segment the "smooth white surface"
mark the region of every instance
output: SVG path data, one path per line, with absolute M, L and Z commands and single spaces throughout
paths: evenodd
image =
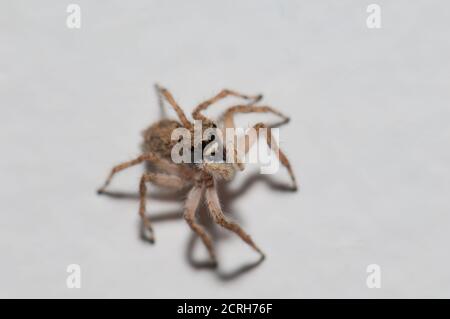
M 450 297 L 449 254 L 450 128 L 449 47 L 450 7 L 448 1 L 376 1 L 382 6 L 382 29 L 366 29 L 367 2 L 361 1 L 113 1 L 77 1 L 82 10 L 82 29 L 72 31 L 65 26 L 67 1 L 12 1 L 0 3 L 0 138 L 1 150 L 0 251 L 0 297 L 180 297 L 184 298 L 261 297 Z M 140 131 L 160 116 L 152 86 L 156 81 L 168 87 L 186 111 L 225 87 L 248 93 L 265 93 L 265 101 L 292 117 L 291 123 L 281 129 L 281 144 L 291 161 L 303 188 L 299 193 L 276 192 L 259 179 L 228 208 L 269 256 L 263 264 L 234 278 L 228 278 L 232 272 L 258 257 L 235 236 L 218 229 L 217 247 L 221 266 L 217 272 L 194 268 L 185 258 L 192 232 L 181 218 L 154 223 L 158 243 L 152 246 L 139 239 L 137 199 L 114 199 L 95 195 L 111 166 L 139 154 Z M 117 177 L 110 189 L 136 194 L 141 168 L 133 168 Z M 66 289 L 66 267 L 73 262 L 82 267 L 82 289 Z M 378 263 L 382 270 L 382 289 L 368 289 L 366 285 L 366 265 Z M 180 209 L 182 204 L 150 200 L 148 207 L 151 216 Z M 231 186 L 237 189 L 253 172 L 245 172 Z M 193 253 L 200 261 L 206 254 L 197 241 Z M 285 170 L 273 177 L 278 181 L 288 181 Z M 254 123 L 252 117 L 242 116 L 243 125 Z

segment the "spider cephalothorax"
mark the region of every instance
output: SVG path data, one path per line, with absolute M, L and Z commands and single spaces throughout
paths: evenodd
M 216 182 L 221 179 L 226 180 L 231 180 L 237 171 L 242 170 L 243 166 L 239 159 L 229 155 L 236 155 L 236 150 L 234 146 L 229 146 L 226 137 L 227 129 L 234 128 L 234 115 L 238 113 L 273 113 L 288 122 L 287 117 L 269 106 L 259 106 L 255 104 L 262 99 L 261 95 L 249 96 L 228 90 L 223 90 L 215 96 L 198 105 L 191 115 L 196 122 L 191 122 L 169 92 L 165 89 L 156 86 L 158 94 L 166 99 L 178 115 L 179 121 L 164 119 L 152 125 L 143 132 L 142 154 L 133 160 L 118 165 L 113 168 L 103 186 L 97 192 L 102 193 L 109 184 L 114 174 L 129 167 L 144 162 L 150 162 L 152 169 L 142 175 L 140 182 L 140 202 L 139 213 L 141 217 L 149 240 L 154 241 L 153 230 L 149 219 L 146 215 L 146 196 L 147 188 L 146 183 L 151 182 L 156 185 L 173 189 L 189 189 L 185 205 L 184 218 L 192 229 L 202 240 L 208 250 L 212 262 L 216 264 L 216 257 L 211 239 L 203 227 L 197 223 L 195 216 L 200 200 L 204 196 L 211 215 L 216 223 L 233 232 L 264 257 L 263 253 L 255 244 L 249 235 L 237 224 L 229 219 L 223 214 L 219 201 Z M 233 96 L 247 100 L 247 104 L 232 106 L 223 113 L 220 124 L 204 116 L 202 112 L 212 104 L 228 96 Z M 287 168 L 293 183 L 293 190 L 297 189 L 296 181 L 290 163 L 284 154 L 277 146 L 269 130 L 265 134 L 268 146 L 275 150 L 280 162 Z M 244 153 L 248 152 L 251 146 L 256 139 L 245 144 Z M 265 123 L 257 123 L 254 128 L 268 128 Z M 232 140 L 239 139 L 233 135 Z M 200 123 L 200 129 L 196 128 Z

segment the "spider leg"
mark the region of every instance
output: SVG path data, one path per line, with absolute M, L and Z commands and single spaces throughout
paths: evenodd
M 235 129 L 234 116 L 237 113 L 271 113 L 276 115 L 282 118 L 284 122 L 288 122 L 289 118 L 273 108 L 268 106 L 241 105 L 237 105 L 229 108 L 225 111 L 222 117 L 224 126 L 223 131 L 224 140 L 228 142 L 227 135 L 227 129 L 230 128 Z M 236 136 L 234 136 L 233 146 L 233 150 L 235 162 L 239 170 L 243 170 L 244 166 L 242 162 L 239 158 L 237 151 L 237 147 L 239 142 Z
M 208 120 L 205 116 L 200 113 L 201 112 L 205 110 L 212 104 L 216 102 L 229 96 L 239 97 L 240 98 L 248 100 L 252 100 L 250 104 L 254 104 L 262 99 L 262 95 L 258 95 L 252 96 L 242 94 L 231 90 L 225 89 L 223 90 L 213 97 L 203 102 L 197 106 L 194 110 L 192 114 L 193 118 L 197 120 Z
M 238 157 L 236 146 L 245 143 L 244 155 L 248 153 L 248 152 L 255 142 L 256 143 L 261 132 L 260 128 L 266 128 L 264 129 L 267 144 L 274 152 L 282 164 L 287 169 L 292 181 L 294 191 L 298 188 L 295 176 L 290 163 L 284 152 L 280 149 L 276 141 L 272 137 L 270 127 L 263 123 L 258 123 L 252 127 L 256 130 L 257 138 L 252 139 L 245 135 L 238 140 L 235 139 L 235 144 L 234 153 L 236 161 L 239 165 L 240 161 Z M 238 105 L 228 109 L 224 114 L 223 120 L 224 118 L 225 131 L 226 133 L 226 128 L 235 128 L 234 118 L 234 114 L 239 113 L 272 113 L 280 117 L 285 121 L 289 121 L 289 117 L 285 116 L 280 112 L 268 106 Z
M 200 200 L 203 192 L 203 188 L 201 187 L 194 186 L 189 193 L 185 204 L 185 208 L 184 217 L 190 227 L 201 239 L 207 249 L 213 264 L 214 265 L 218 264 L 217 263 L 216 257 L 212 241 L 210 237 L 202 226 L 196 222 L 195 218 L 195 214 Z
M 189 178 L 192 173 L 192 171 L 184 167 L 180 166 L 160 157 L 153 153 L 147 153 L 141 155 L 134 159 L 117 165 L 112 168 L 105 182 L 101 188 L 99 188 L 97 192 L 100 194 L 104 193 L 106 188 L 110 183 L 115 174 L 130 167 L 141 163 L 145 161 L 148 161 L 152 163 L 158 168 L 163 171 L 171 174 L 178 175 L 182 177 Z
M 167 117 L 167 115 L 166 110 L 164 106 L 164 100 L 163 96 L 161 92 L 160 86 L 157 84 L 155 84 L 154 87 L 157 96 L 157 100 L 160 110 L 160 115 L 162 119 L 168 118 Z
M 185 114 L 181 108 L 176 102 L 171 93 L 166 89 L 162 87 L 161 87 L 157 84 L 155 84 L 155 87 L 158 92 L 166 99 L 173 108 L 177 114 L 180 120 L 184 127 L 189 128 L 187 129 L 192 128 L 192 124 L 187 118 Z
M 276 141 L 272 136 L 270 128 L 266 124 L 262 123 L 258 123 L 253 127 L 256 131 L 257 137 L 254 139 L 249 141 L 245 145 L 245 153 L 246 155 L 254 143 L 256 143 L 261 133 L 265 136 L 267 145 L 276 155 L 281 164 L 286 167 L 292 182 L 293 187 L 292 187 L 295 192 L 298 188 L 296 178 L 291 165 L 288 159 L 284 153 L 279 147 Z M 259 130 L 262 128 L 264 130 Z
M 153 154 L 149 153 L 147 154 L 143 154 L 134 159 L 117 165 L 112 168 L 105 182 L 101 188 L 99 188 L 97 192 L 100 194 L 104 192 L 106 188 L 110 183 L 115 174 L 121 171 L 130 167 L 141 163 L 145 161 L 154 161 L 157 157 Z
M 234 117 L 235 113 L 271 113 L 276 115 L 280 117 L 285 121 L 289 121 L 289 117 L 286 116 L 277 110 L 269 106 L 265 106 L 243 105 L 237 105 L 231 107 L 226 110 L 223 116 L 224 123 L 226 128 L 235 128 Z
M 184 179 L 190 179 L 195 173 L 192 169 L 187 167 L 182 164 L 176 164 L 167 159 L 163 158 L 157 157 L 158 158 L 150 163 L 154 164 L 156 169 L 163 173 L 166 173 L 171 175 L 175 175 Z
M 141 216 L 144 226 L 144 233 L 147 239 L 154 242 L 153 227 L 152 229 L 151 223 L 148 217 L 146 217 L 146 195 L 147 189 L 146 182 L 152 182 L 156 185 L 168 188 L 175 189 L 181 189 L 188 185 L 188 182 L 177 176 L 173 175 L 169 175 L 161 173 L 155 173 L 149 172 L 143 174 L 141 178 L 139 187 L 140 193 L 140 198 L 139 215 Z
M 245 242 L 261 255 L 262 258 L 266 258 L 264 254 L 256 245 L 248 234 L 235 222 L 230 220 L 223 214 L 218 197 L 217 192 L 216 186 L 215 185 L 206 188 L 205 194 L 207 205 L 210 211 L 215 222 L 221 226 L 235 233 Z

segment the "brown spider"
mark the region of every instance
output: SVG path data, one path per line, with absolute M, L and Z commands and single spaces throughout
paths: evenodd
M 174 163 L 171 157 L 171 151 L 175 144 L 180 141 L 173 140 L 171 135 L 174 129 L 183 128 L 193 131 L 194 127 L 169 91 L 156 85 L 159 98 L 164 97 L 177 113 L 179 121 L 164 119 L 152 125 L 143 132 L 142 154 L 133 160 L 119 164 L 113 168 L 103 186 L 98 190 L 99 194 L 103 193 L 115 174 L 125 169 L 143 162 L 150 162 L 156 169 L 152 172 L 147 172 L 142 175 L 140 182 L 140 202 L 139 213 L 142 219 L 147 239 L 154 241 L 153 231 L 150 221 L 146 215 L 146 203 L 147 181 L 159 186 L 178 190 L 190 188 L 185 204 L 184 218 L 195 233 L 201 238 L 209 253 L 212 263 L 216 265 L 216 258 L 211 238 L 202 226 L 196 222 L 195 216 L 200 200 L 204 195 L 209 210 L 214 221 L 223 227 L 235 233 L 264 258 L 264 254 L 256 245 L 248 234 L 236 223 L 228 219 L 222 212 L 216 187 L 217 180 L 229 180 L 234 176 L 234 172 L 243 169 L 242 163 L 209 162 L 197 163 Z M 235 127 L 233 118 L 236 113 L 272 113 L 282 118 L 285 122 L 290 121 L 288 117 L 268 106 L 260 106 L 254 105 L 262 99 L 262 95 L 254 96 L 245 95 L 229 90 L 222 90 L 220 93 L 198 105 L 192 113 L 192 118 L 201 121 L 202 130 L 214 128 L 224 133 L 225 129 Z M 249 103 L 230 107 L 224 113 L 221 121 L 217 123 L 204 116 L 201 112 L 205 110 L 212 104 L 228 96 L 234 96 L 251 102 Z M 289 161 L 273 140 L 269 129 L 265 135 L 269 147 L 276 148 L 276 153 L 280 161 L 287 169 L 293 184 L 293 190 L 297 190 L 297 183 Z M 245 155 L 257 139 L 245 141 Z M 254 126 L 259 135 L 259 128 L 268 128 L 267 124 L 259 123 Z M 214 138 L 210 137 L 208 141 L 202 140 L 202 147 Z M 199 145 L 192 144 L 191 151 Z

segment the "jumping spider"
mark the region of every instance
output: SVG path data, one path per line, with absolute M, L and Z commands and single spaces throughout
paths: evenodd
M 139 213 L 142 219 L 147 239 L 154 241 L 153 230 L 149 219 L 146 215 L 146 202 L 147 182 L 151 182 L 156 185 L 176 190 L 190 189 L 185 202 L 184 218 L 195 233 L 201 238 L 209 253 L 212 263 L 216 265 L 216 257 L 211 239 L 203 227 L 197 223 L 195 217 L 197 208 L 202 197 L 205 196 L 206 203 L 213 219 L 216 223 L 236 234 L 264 258 L 264 254 L 256 245 L 248 234 L 236 223 L 228 219 L 221 210 L 216 185 L 218 180 L 230 180 L 236 171 L 244 169 L 241 163 L 211 162 L 203 162 L 199 164 L 182 163 L 176 165 L 171 158 L 171 151 L 177 140 L 173 141 L 171 137 L 172 131 L 177 128 L 185 128 L 192 131 L 194 127 L 168 90 L 155 85 L 160 98 L 164 98 L 173 107 L 180 121 L 164 119 L 152 125 L 143 132 L 142 154 L 133 160 L 119 164 L 112 169 L 103 186 L 98 190 L 99 194 L 103 193 L 115 174 L 125 169 L 143 162 L 149 162 L 157 169 L 152 172 L 145 172 L 140 179 L 140 202 Z M 202 129 L 215 128 L 224 133 L 226 128 L 234 128 L 234 115 L 238 113 L 272 113 L 282 118 L 285 122 L 290 121 L 288 117 L 268 106 L 260 106 L 254 105 L 262 99 L 262 95 L 252 96 L 245 95 L 229 90 L 222 90 L 220 93 L 198 105 L 192 113 L 192 117 L 202 122 Z M 223 114 L 220 121 L 213 121 L 202 114 L 210 105 L 229 96 L 245 99 L 248 103 L 230 107 Z M 293 183 L 292 189 L 297 190 L 296 180 L 288 159 L 275 143 L 276 153 L 282 165 L 286 167 Z M 268 129 L 265 135 L 269 147 L 273 147 L 274 142 Z M 255 139 L 245 144 L 245 155 L 257 140 Z M 270 127 L 263 123 L 258 123 L 254 127 L 260 135 L 258 128 L 265 128 Z M 203 145 L 209 141 L 201 141 Z M 192 145 L 192 151 L 197 146 Z

